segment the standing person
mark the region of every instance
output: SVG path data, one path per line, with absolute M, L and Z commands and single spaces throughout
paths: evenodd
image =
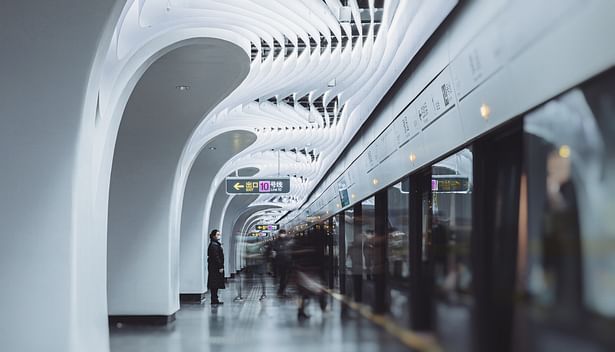
M 218 289 L 225 289 L 224 274 L 224 255 L 222 246 L 220 242 L 221 234 L 216 228 L 210 232 L 210 243 L 208 247 L 208 288 L 211 294 L 211 304 L 223 304 L 223 302 L 219 301 L 218 294 Z

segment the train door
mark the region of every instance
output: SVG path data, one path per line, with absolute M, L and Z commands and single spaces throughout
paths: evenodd
M 353 300 L 357 302 L 363 302 L 363 243 L 361 237 L 361 203 L 357 203 L 352 207 L 344 211 L 344 222 L 345 258 L 345 273 L 346 279 L 345 290 L 348 296 L 352 296 Z
M 431 165 L 431 178 L 430 182 L 431 198 L 430 220 L 425 224 L 429 229 L 429 235 L 426 243 L 427 251 L 423 256 L 427 255 L 432 281 L 432 288 L 434 324 L 436 333 L 446 350 L 470 351 L 471 312 L 474 302 L 472 291 L 473 268 L 471 264 L 470 245 L 473 234 L 472 228 L 473 166 L 473 152 L 471 148 L 465 148 Z
M 329 267 L 329 288 L 334 289 L 339 289 L 339 242 L 338 221 L 338 217 L 333 215 L 328 221 L 328 233 L 329 235 L 327 243 L 328 243 Z
M 335 216 L 337 222 L 338 244 L 338 256 L 339 278 L 339 292 L 343 295 L 347 294 L 346 284 L 347 280 L 346 275 L 346 259 L 347 255 L 346 246 L 346 227 L 345 212 L 343 211 Z
M 354 234 L 356 240 L 358 235 L 361 246 L 361 251 L 363 264 L 362 267 L 362 301 L 372 307 L 378 307 L 377 287 L 378 269 L 378 238 L 376 232 L 376 196 L 371 196 L 361 202 L 360 218 L 358 215 L 356 220 L 360 220 L 358 224 L 360 230 Z
M 410 179 L 407 177 L 399 182 L 387 188 L 387 218 L 386 260 L 387 290 L 386 295 L 388 299 L 389 312 L 393 318 L 401 324 L 405 326 L 409 325 L 410 321 L 410 306 L 409 302 L 410 288 L 410 273 L 411 269 L 410 262 L 409 224 L 410 188 Z

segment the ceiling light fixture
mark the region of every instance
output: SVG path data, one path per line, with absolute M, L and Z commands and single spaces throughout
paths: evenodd
M 188 91 L 190 88 L 190 86 L 184 85 L 177 85 L 176 88 L 177 89 L 180 91 Z
M 216 150 L 216 147 L 212 146 L 211 146 L 207 149 L 214 151 L 212 150 Z

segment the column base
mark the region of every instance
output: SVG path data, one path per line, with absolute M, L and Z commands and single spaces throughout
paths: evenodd
M 164 326 L 169 324 L 176 320 L 175 312 L 171 315 L 111 315 L 108 317 L 110 326 L 118 326 L 118 324 L 128 325 L 149 326 Z
M 184 293 L 180 294 L 180 303 L 187 304 L 200 304 L 205 300 L 206 296 L 206 292 L 202 292 L 204 293 Z

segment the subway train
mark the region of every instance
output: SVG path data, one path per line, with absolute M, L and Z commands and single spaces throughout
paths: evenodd
M 465 47 L 454 46 L 476 19 L 466 14 L 476 10 L 471 3 L 450 17 L 417 62 L 396 83 L 398 89 L 381 102 L 369 127 L 379 132 L 369 140 L 367 132 L 354 138 L 354 145 L 337 161 L 337 167 L 312 195 L 310 203 L 288 219 L 296 235 L 325 237 L 329 287 L 414 330 L 432 333 L 446 351 L 605 351 L 615 349 L 615 138 L 615 51 L 609 40 L 614 29 L 595 22 L 594 12 L 613 8 L 606 2 L 548 2 L 537 4 L 522 1 L 509 3 L 507 10 L 495 15 Z M 526 12 L 526 43 L 521 43 L 520 22 L 512 29 L 515 11 Z M 550 6 L 560 5 L 566 19 L 555 20 Z M 575 45 L 565 45 L 572 35 L 581 38 Z

